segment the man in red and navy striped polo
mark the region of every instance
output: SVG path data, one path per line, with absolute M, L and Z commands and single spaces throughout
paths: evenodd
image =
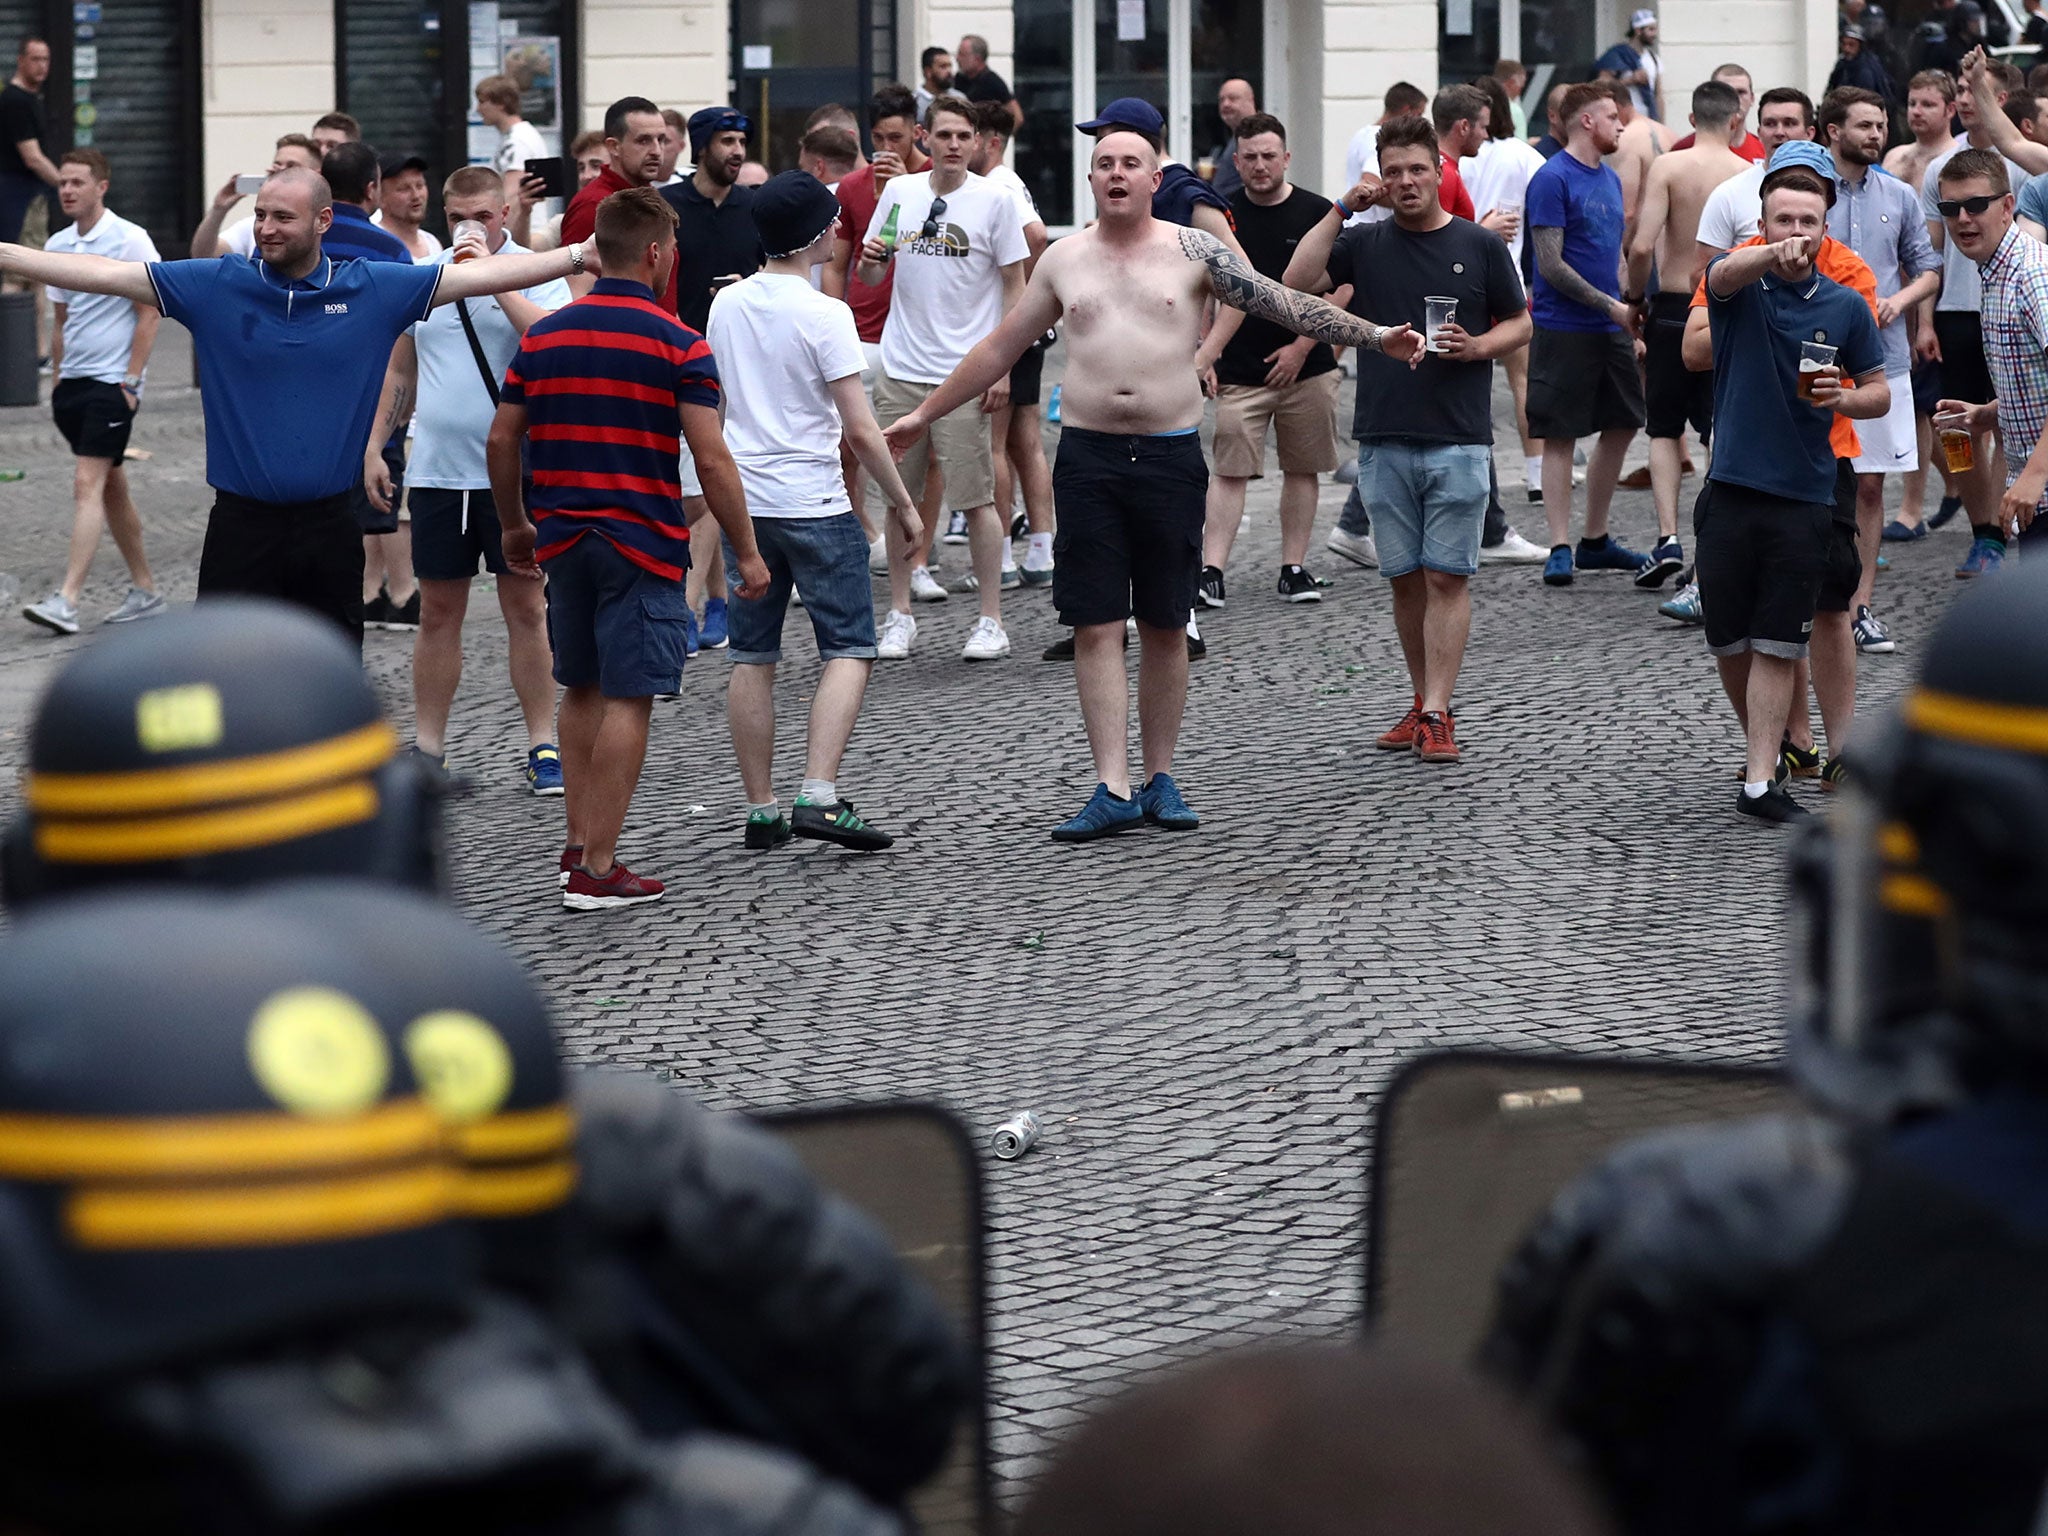
M 652 188 L 613 192 L 596 214 L 596 247 L 604 274 L 587 295 L 532 324 L 506 376 L 486 450 L 507 565 L 514 575 L 538 579 L 545 565 L 555 678 L 564 690 L 558 716 L 568 834 L 560 866 L 565 907 L 592 911 L 657 900 L 665 887 L 617 862 L 614 849 L 644 760 L 652 698 L 679 690 L 683 660 L 688 531 L 681 503 L 677 428 L 696 458 L 709 507 L 735 552 L 740 596 L 758 599 L 768 588 L 739 479 L 720 432 L 718 377 L 709 345 L 657 302 L 675 261 L 675 214 Z M 532 519 L 522 494 L 521 443 L 526 447 Z

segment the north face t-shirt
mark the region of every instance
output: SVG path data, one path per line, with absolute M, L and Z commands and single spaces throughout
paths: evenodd
M 878 239 L 893 209 L 898 211 L 890 309 L 881 340 L 883 366 L 893 380 L 934 384 L 942 382 L 974 346 L 995 329 L 1002 319 L 1002 267 L 1025 260 L 1029 252 L 1017 203 L 1007 190 L 971 173 L 951 193 L 933 193 L 931 171 L 893 177 L 884 188 L 864 236 Z

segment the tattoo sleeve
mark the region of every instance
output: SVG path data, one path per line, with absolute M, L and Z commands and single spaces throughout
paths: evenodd
M 413 407 L 413 391 L 411 386 L 401 382 L 395 384 L 386 416 L 386 426 L 394 435 L 411 416 Z
M 1536 267 L 1546 283 L 1566 299 L 1604 315 L 1613 301 L 1611 297 L 1594 286 L 1567 263 L 1563 254 L 1564 229 L 1557 226 L 1531 227 Z
M 1178 232 L 1184 255 L 1207 268 L 1211 290 L 1219 303 L 1271 321 L 1297 334 L 1335 345 L 1378 350 L 1385 327 L 1358 318 L 1316 296 L 1290 289 L 1259 273 L 1212 234 L 1185 227 Z

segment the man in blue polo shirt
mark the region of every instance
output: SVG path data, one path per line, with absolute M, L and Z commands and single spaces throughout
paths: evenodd
M 205 406 L 208 482 L 217 490 L 197 577 L 200 599 L 233 593 L 279 597 L 331 618 L 360 643 L 362 544 L 350 507 L 386 365 L 397 337 L 435 306 L 487 293 L 516 290 L 585 270 L 589 256 L 581 243 L 544 254 L 487 256 L 445 267 L 334 259 L 322 247 L 333 218 L 331 195 L 323 178 L 297 169 L 272 175 L 257 196 L 255 256 L 138 264 L 81 254 L 57 255 L 0 244 L 0 270 L 75 292 L 107 293 L 154 305 L 192 332 Z
M 1762 185 L 1762 245 L 1737 247 L 1710 264 L 1706 281 L 1713 356 L 1716 452 L 1693 517 L 1706 638 L 1746 731 L 1747 763 L 1737 811 L 1768 823 L 1796 822 L 1807 814 L 1774 780 L 1798 660 L 1805 659 L 1830 543 L 1838 464 L 1828 436 L 1832 413 L 1865 420 L 1884 416 L 1891 406 L 1882 345 L 1868 305 L 1854 292 L 1819 274 L 1812 262 L 1824 236 L 1831 194 L 1826 153 L 1812 145 L 1813 165 L 1792 164 L 1768 174 Z M 1831 365 L 1801 357 L 1807 343 L 1835 348 Z

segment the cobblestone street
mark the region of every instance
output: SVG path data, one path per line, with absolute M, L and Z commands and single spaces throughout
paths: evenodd
M 1064 1427 L 1134 1373 L 1232 1339 L 1341 1334 L 1359 1320 L 1367 1120 L 1378 1088 L 1404 1057 L 1449 1045 L 1755 1059 L 1775 1050 L 1785 837 L 1733 814 L 1741 744 L 1701 639 L 1617 574 L 1546 590 L 1532 566 L 1486 566 L 1473 584 L 1474 631 L 1457 699 L 1463 763 L 1441 770 L 1372 746 L 1408 701 L 1384 580 L 1322 550 L 1344 488 L 1326 484 L 1310 567 L 1335 582 L 1320 605 L 1287 606 L 1275 595 L 1277 475 L 1255 484 L 1224 611 L 1205 616 L 1177 774 L 1204 826 L 1064 848 L 1046 836 L 1093 787 L 1070 668 L 1037 659 L 1059 630 L 1044 591 L 1005 594 L 1011 660 L 961 663 L 972 599 L 922 607 L 912 660 L 880 664 L 840 784 L 899 843 L 867 858 L 809 843 L 763 856 L 740 847 L 743 800 L 724 721 L 724 656 L 693 661 L 680 700 L 658 702 L 650 757 L 621 853 L 670 884 L 667 901 L 619 914 L 576 916 L 557 905 L 560 804 L 529 797 L 495 604 L 477 594 L 450 764 L 478 785 L 453 818 L 456 899 L 542 976 L 572 1054 L 669 1074 L 714 1105 L 745 1110 L 917 1096 L 949 1105 L 979 1137 L 1023 1107 L 1043 1117 L 1042 1144 L 1019 1162 L 988 1161 L 995 1448 L 1005 1496 Z M 165 592 L 189 601 L 209 491 L 184 333 L 169 325 L 129 471 Z M 0 411 L 0 462 L 28 472 L 0 489 L 0 564 L 31 601 L 60 577 L 69 522 L 69 459 L 44 410 Z M 1864 662 L 1858 700 L 1867 709 L 1897 694 L 1956 583 L 1949 572 L 1968 546 L 1961 523 L 1895 554 L 1878 594 L 1901 651 Z M 0 614 L 0 751 L 19 768 L 27 713 L 54 663 L 75 649 L 19 619 Z M 802 712 L 818 669 L 808 624 L 793 610 L 779 694 L 778 786 L 787 802 L 801 773 Z M 409 637 L 372 633 L 365 660 L 410 739 Z M 1542 544 L 1510 431 L 1500 460 L 1511 520 Z M 1619 494 L 1615 533 L 1647 550 L 1654 524 L 1647 492 Z M 95 617 L 117 603 L 126 584 L 108 544 L 81 607 Z M 967 569 L 965 549 L 945 549 L 942 581 Z

